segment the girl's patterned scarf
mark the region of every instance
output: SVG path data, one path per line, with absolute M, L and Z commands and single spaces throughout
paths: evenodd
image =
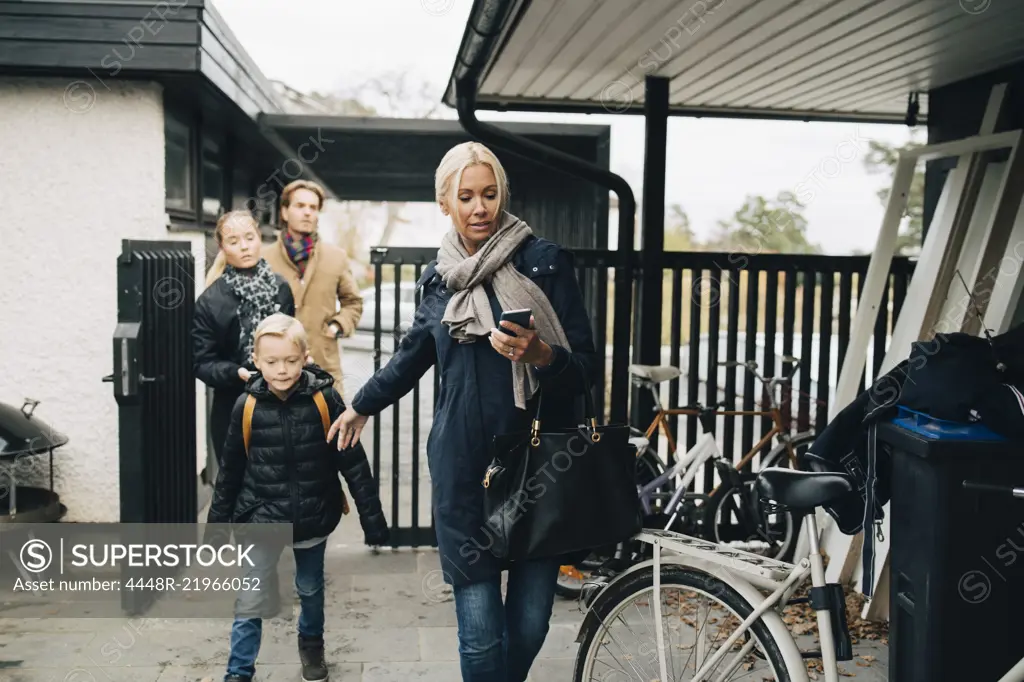
M 305 269 L 312 254 L 319 236 L 315 232 L 310 235 L 303 235 L 299 237 L 294 237 L 289 231 L 285 230 L 283 240 L 288 256 L 298 269 L 301 277 L 304 276 Z
M 225 266 L 223 277 L 228 285 L 240 301 L 239 315 L 240 327 L 239 341 L 242 352 L 242 362 L 248 361 L 252 355 L 254 332 L 261 321 L 270 315 L 280 310 L 278 299 L 279 284 L 276 276 L 266 261 L 262 257 L 258 264 L 251 269 L 239 270 L 230 265 Z

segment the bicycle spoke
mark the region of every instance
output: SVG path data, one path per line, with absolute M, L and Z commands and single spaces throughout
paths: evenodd
M 721 652 L 721 648 L 743 621 L 713 596 L 676 589 L 662 590 L 661 599 L 649 591 L 625 604 L 601 626 L 599 651 L 611 661 L 594 660 L 601 670 L 600 678 L 594 670 L 589 681 L 615 682 L 619 679 L 640 682 L 662 679 L 658 672 L 660 655 L 666 655 L 666 682 L 686 682 L 693 679 L 696 672 L 716 654 L 719 660 L 700 678 L 709 682 L 748 679 L 762 680 L 764 671 L 761 661 L 754 657 L 756 640 L 749 635 L 733 643 L 728 652 Z M 653 625 L 656 603 L 665 622 L 664 652 L 658 650 Z M 685 651 L 679 668 L 676 663 L 677 654 Z M 616 633 L 615 629 L 623 629 L 625 633 Z
M 601 646 L 607 649 L 616 661 L 621 667 L 622 663 L 614 655 L 608 646 L 607 642 L 603 641 L 603 639 L 606 635 L 617 646 L 624 656 L 629 662 L 629 664 L 638 675 L 640 675 L 642 671 L 638 670 L 632 662 L 633 658 L 632 654 L 628 653 L 625 647 L 622 646 L 616 638 L 611 635 L 609 625 L 602 621 L 602 642 Z M 622 619 L 622 615 L 620 612 L 614 620 L 621 620 L 630 632 L 632 634 L 634 634 L 626 621 Z

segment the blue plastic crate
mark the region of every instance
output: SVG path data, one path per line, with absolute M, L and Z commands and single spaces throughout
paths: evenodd
M 934 440 L 996 441 L 1002 441 L 1006 439 L 980 423 L 964 423 L 938 419 L 926 414 L 918 412 L 902 406 L 898 406 L 898 416 L 892 421 L 895 425 Z

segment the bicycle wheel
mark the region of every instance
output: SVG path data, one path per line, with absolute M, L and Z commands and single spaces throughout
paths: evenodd
M 621 545 L 599 548 L 592 552 L 582 561 L 574 565 L 564 565 L 560 567 L 555 589 L 557 595 L 566 599 L 577 600 L 582 592 L 583 585 L 592 578 L 595 572 L 614 558 L 618 550 L 629 551 Z M 636 470 L 637 474 L 637 486 L 641 487 L 656 479 L 664 470 L 664 466 L 654 453 L 646 451 L 637 458 Z
M 783 561 L 791 561 L 794 555 L 803 516 L 801 513 L 788 510 L 772 513 L 765 518 L 754 490 L 754 475 L 743 475 L 739 488 L 722 489 L 713 499 L 709 515 L 713 518 L 711 539 L 715 542 Z M 778 443 L 762 460 L 761 469 L 772 466 L 789 467 L 790 463 L 785 443 Z M 814 433 L 804 432 L 789 439 L 797 458 L 803 455 L 815 441 Z
M 574 670 L 574 682 L 646 682 L 661 678 L 654 618 L 653 567 L 649 567 L 607 587 L 594 607 L 598 622 L 585 636 L 578 652 Z M 667 672 L 671 680 L 690 680 L 704 662 L 717 652 L 753 609 L 752 605 L 733 588 L 714 576 L 691 568 L 662 566 L 660 608 L 662 613 Z M 790 682 L 791 678 L 778 645 L 763 620 L 758 619 L 734 644 L 705 679 Z

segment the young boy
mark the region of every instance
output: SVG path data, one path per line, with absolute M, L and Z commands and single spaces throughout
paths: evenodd
M 327 537 L 338 525 L 347 505 L 338 475 L 340 469 L 354 498 L 367 545 L 385 545 L 389 539 L 388 527 L 365 452 L 360 445 L 340 451 L 326 441 L 325 425 L 346 410 L 329 374 L 315 365 L 304 365 L 308 346 L 305 329 L 295 318 L 278 312 L 265 318 L 254 333 L 253 360 L 257 369 L 234 407 L 224 449 L 223 466 L 219 473 L 207 522 L 240 524 L 257 523 L 292 523 L 295 579 L 301 607 L 298 623 L 298 643 L 304 681 L 317 682 L 329 679 L 324 657 L 324 558 Z M 262 619 L 236 616 L 232 629 L 230 654 L 225 682 L 251 681 L 261 640 Z M 322 391 L 330 417 L 325 421 L 318 394 Z M 246 403 L 249 395 L 251 412 L 246 420 Z M 249 421 L 248 437 L 244 434 L 243 421 Z M 270 557 L 269 566 L 276 566 L 276 557 Z

